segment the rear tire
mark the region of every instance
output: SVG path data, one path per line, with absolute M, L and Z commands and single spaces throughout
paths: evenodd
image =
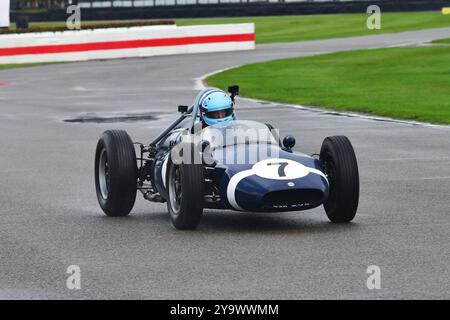
M 200 222 L 203 211 L 204 193 L 204 169 L 202 164 L 188 163 L 174 164 L 171 159 L 169 161 L 166 181 L 168 181 L 167 185 L 168 191 L 167 207 L 173 224 L 176 229 L 185 230 L 195 229 Z M 191 144 L 192 151 L 197 152 L 193 144 Z
M 134 146 L 130 137 L 124 130 L 109 130 L 104 132 L 98 142 L 95 157 L 95 182 L 98 201 L 102 209 L 106 215 L 115 217 L 128 215 L 133 208 L 136 198 L 138 173 Z
M 344 136 L 334 136 L 325 138 L 321 147 L 320 158 L 324 172 L 327 176 L 329 181 L 329 194 L 327 199 L 324 203 L 324 207 L 329 220 L 334 223 L 342 223 L 349 222 L 355 217 L 359 200 L 359 177 L 357 161 L 353 148 L 348 138 Z

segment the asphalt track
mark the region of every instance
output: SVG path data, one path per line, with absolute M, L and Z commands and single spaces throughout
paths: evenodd
M 257 46 L 256 51 L 175 56 L 62 64 L 0 72 L 0 147 L 0 298 L 110 298 L 187 299 L 356 298 L 450 298 L 449 246 L 450 176 L 450 129 L 446 127 L 431 127 L 340 116 L 239 99 L 237 109 L 239 118 L 268 122 L 297 137 L 296 149 L 309 153 L 318 152 L 324 136 L 346 134 L 354 144 L 360 166 L 361 194 L 359 210 L 353 224 L 339 225 L 329 223 L 322 208 L 298 213 L 268 214 L 207 211 L 197 232 L 176 231 L 169 221 L 165 205 L 148 203 L 140 197 L 131 215 L 126 218 L 107 218 L 101 212 L 94 193 L 93 160 L 96 142 L 102 131 L 111 128 L 124 128 L 138 141 L 148 142 L 176 117 L 176 105 L 192 103 L 196 93 L 196 79 L 215 70 L 251 62 L 353 49 L 404 45 L 450 36 L 450 28 L 376 36 Z M 104 117 L 147 112 L 150 120 L 137 122 L 100 123 L 95 122 L 69 123 L 62 121 L 82 116 Z M 66 270 L 69 265 L 79 265 L 81 269 L 81 290 L 66 289 Z M 366 286 L 368 265 L 378 265 L 381 269 L 381 290 L 369 290 Z

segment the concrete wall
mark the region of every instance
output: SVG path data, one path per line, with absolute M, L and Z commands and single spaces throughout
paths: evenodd
M 77 61 L 133 57 L 144 57 L 158 55 L 185 54 L 205 52 L 249 50 L 254 49 L 254 23 L 240 24 L 212 25 L 179 27 L 175 26 L 149 26 L 125 28 L 103 29 L 72 31 L 0 35 L 0 64 L 66 61 Z

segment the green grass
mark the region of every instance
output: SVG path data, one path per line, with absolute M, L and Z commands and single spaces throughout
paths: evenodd
M 12 69 L 23 68 L 38 66 L 48 65 L 52 64 L 56 64 L 65 63 L 63 62 L 46 62 L 44 63 L 34 63 L 16 64 L 0 64 L 0 70 Z
M 175 21 L 171 19 L 151 20 L 127 20 L 105 21 L 82 21 L 81 28 L 85 30 L 100 28 L 104 29 L 107 28 L 125 28 L 142 26 L 167 25 L 174 25 Z M 0 28 L 0 37 L 2 34 L 21 33 L 44 32 L 59 32 L 69 30 L 65 22 L 37 22 L 35 23 L 30 23 L 27 28 L 17 28 L 17 24 L 13 24 L 8 28 Z
M 66 22 L 30 22 L 29 25 L 30 29 L 32 27 L 64 27 L 66 24 Z M 11 23 L 10 25 L 10 29 L 15 30 L 16 30 L 16 23 Z M 92 23 L 97 23 L 96 21 L 92 21 Z M 88 22 L 91 23 L 91 21 Z
M 243 18 L 221 18 L 199 19 L 177 19 L 176 22 L 178 26 L 209 24 L 234 23 L 254 22 L 256 29 L 256 42 L 261 44 L 265 43 L 298 41 L 360 36 L 416 30 L 432 28 L 446 27 L 450 27 L 450 15 L 443 15 L 439 12 L 406 12 L 404 13 L 382 13 L 381 22 L 382 26 L 381 30 L 368 30 L 366 26 L 366 20 L 369 15 L 365 14 L 314 15 L 300 16 L 245 17 Z
M 432 41 L 432 43 L 445 44 L 450 44 L 450 38 L 446 39 L 441 39 Z
M 338 110 L 355 111 L 403 119 L 416 120 L 437 123 L 450 124 L 450 48 L 446 46 L 428 46 L 426 47 L 408 47 L 354 51 L 329 54 L 312 57 L 281 60 L 248 65 L 226 71 L 212 76 L 207 79 L 208 84 L 222 88 L 235 83 L 240 84 L 242 96 L 287 103 L 317 106 Z
M 147 21 L 153 21 L 151 20 L 138 19 L 134 20 L 102 20 L 104 21 L 96 20 L 82 20 L 82 22 L 81 26 L 83 26 L 83 23 L 88 25 L 95 24 L 103 24 L 114 23 L 118 22 L 129 23 Z M 29 25 L 30 28 L 35 27 L 43 27 L 54 28 L 52 27 L 58 28 L 67 26 L 65 21 L 51 21 L 49 22 L 30 22 Z M 10 28 L 11 29 L 15 30 L 16 28 L 16 23 L 11 23 Z

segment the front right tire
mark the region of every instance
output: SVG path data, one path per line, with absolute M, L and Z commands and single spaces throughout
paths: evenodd
M 330 221 L 334 223 L 343 223 L 350 222 L 355 217 L 358 206 L 359 198 L 359 177 L 357 161 L 353 148 L 348 138 L 344 136 L 332 136 L 324 139 L 320 153 L 320 159 L 323 170 L 327 177 L 329 182 L 329 194 L 324 204 L 325 211 Z

